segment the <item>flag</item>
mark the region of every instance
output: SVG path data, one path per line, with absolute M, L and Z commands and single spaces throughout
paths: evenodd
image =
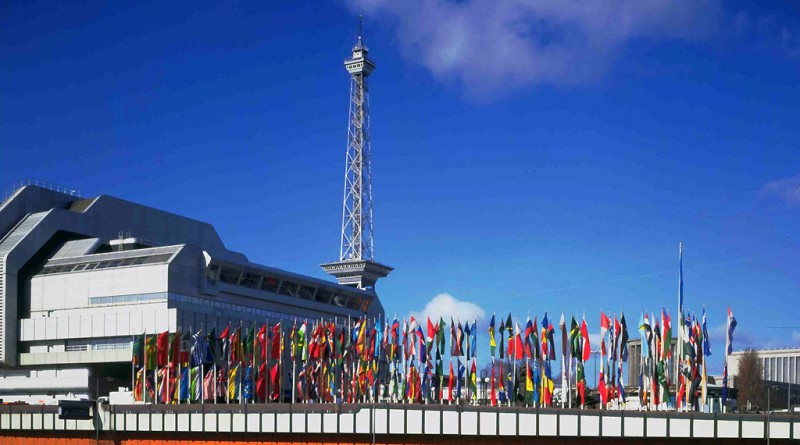
M 533 359 L 539 359 L 541 358 L 539 338 L 538 330 L 537 325 L 537 318 L 535 315 L 531 329 L 531 341 L 530 341 L 532 349 L 531 353 Z
M 702 323 L 703 345 L 703 355 L 708 356 L 712 355 L 710 347 L 710 341 L 707 329 L 706 321 L 706 313 L 705 308 L 703 308 Z
M 149 336 L 145 335 L 145 362 L 147 370 L 152 370 L 156 368 L 157 364 L 157 359 L 156 336 Z
M 259 366 L 256 381 L 256 395 L 257 399 L 262 400 L 266 400 L 266 382 L 267 384 L 266 375 L 266 362 L 262 362 Z
M 499 358 L 502 360 L 504 357 L 504 335 L 505 329 L 504 322 L 501 317 L 499 329 L 500 338 L 499 347 Z
M 437 350 L 443 353 L 445 352 L 445 346 L 446 332 L 445 330 L 447 325 L 443 317 L 440 318 L 437 329 Z
M 476 320 L 473 320 L 472 328 L 471 333 L 471 341 L 472 347 L 471 356 L 469 357 L 476 358 L 477 352 L 477 331 Z
M 250 401 L 253 397 L 253 385 L 252 366 L 247 366 L 244 376 L 243 383 L 243 396 L 245 401 Z
M 452 360 L 450 360 L 449 374 L 448 381 L 448 399 L 452 404 L 453 398 L 453 394 L 454 378 L 455 378 Z
M 296 352 L 302 361 L 306 361 L 308 357 L 308 350 L 306 342 L 306 338 L 307 322 L 304 321 L 297 333 L 297 345 L 298 351 Z
M 432 350 L 433 343 L 436 337 L 436 330 L 429 316 L 427 318 L 427 338 L 426 336 L 427 348 L 428 350 Z
M 476 360 L 472 360 L 472 364 L 471 369 L 469 372 L 469 389 L 471 394 L 473 398 L 477 398 L 477 379 Z
M 621 316 L 620 325 L 621 323 L 621 332 L 622 330 L 620 341 L 620 356 L 622 362 L 627 362 L 628 354 L 627 347 L 627 343 L 629 339 L 626 321 L 623 313 Z
M 267 357 L 266 355 L 267 345 L 266 341 L 267 339 L 267 325 L 263 324 L 257 333 L 255 339 L 254 352 L 254 356 L 258 358 L 261 362 L 265 362 Z
M 727 354 L 730 355 L 733 351 L 733 334 L 735 329 L 738 324 L 729 307 L 728 309 L 728 325 L 726 338 L 727 350 Z
M 531 320 L 529 315 L 528 315 L 523 336 L 523 346 L 525 358 L 529 359 L 533 358 L 533 351 L 531 343 L 531 337 L 533 334 L 533 324 Z
M 470 324 L 467 322 L 465 322 L 465 327 L 464 334 L 466 341 L 466 356 L 467 358 L 471 357 L 471 351 L 472 353 L 471 344 L 471 339 L 472 335 L 471 328 Z
M 158 334 L 156 343 L 157 351 L 157 365 L 160 367 L 165 367 L 169 360 L 169 331 L 165 331 L 159 334 Z
M 250 325 L 246 332 L 244 342 L 244 358 L 248 363 L 251 362 L 255 351 L 255 332 L 254 325 Z
M 579 326 L 575 319 L 573 315 L 571 318 L 570 336 L 571 350 L 571 357 L 582 358 L 581 347 L 581 335 Z
M 526 360 L 526 399 L 527 403 L 532 405 L 533 399 L 533 394 L 534 386 L 533 379 L 531 373 L 530 362 Z
M 239 373 L 240 375 L 240 364 L 236 363 L 229 371 L 228 376 L 228 398 L 230 401 L 239 400 L 241 392 Z
M 516 327 L 516 334 L 514 340 L 514 358 L 517 360 L 523 360 L 523 345 L 521 335 L 521 330 L 519 325 L 517 322 Z
M 671 357 L 671 352 L 672 332 L 671 321 L 669 316 L 662 307 L 662 338 L 661 359 L 664 360 Z
M 581 406 L 585 405 L 585 390 L 586 384 L 584 370 L 583 362 L 580 360 L 577 361 L 576 369 L 577 373 L 576 378 L 576 385 L 581 402 Z
M 610 320 L 608 316 L 602 311 L 601 312 L 601 321 L 600 325 L 601 329 L 601 340 L 604 339 L 606 334 L 610 328 Z
M 219 355 L 219 351 L 218 342 L 216 334 L 216 328 L 212 328 L 209 332 L 206 337 L 206 343 L 208 346 L 208 354 L 210 358 L 209 362 L 213 363 L 217 363 L 220 359 Z
M 589 360 L 591 353 L 591 347 L 589 339 L 588 329 L 585 320 L 583 318 L 581 326 L 582 343 L 581 347 L 582 351 L 582 359 L 584 362 Z
M 144 338 L 144 334 L 140 335 L 135 335 L 133 339 L 132 354 L 132 363 L 137 366 L 142 366 L 144 362 L 144 345 L 145 341 Z
M 494 358 L 496 350 L 496 346 L 497 346 L 495 338 L 495 314 L 493 314 L 489 324 L 489 335 L 490 345 L 491 357 Z
M 214 370 L 212 369 L 207 372 L 203 382 L 203 388 L 202 392 L 206 400 L 212 399 L 213 401 L 215 392 L 214 390 L 215 384 L 215 380 L 216 376 L 214 374 Z
M 461 397 L 461 393 L 462 381 L 464 377 L 465 369 L 464 365 L 462 364 L 460 359 L 457 359 L 458 367 L 457 388 L 457 392 L 456 390 L 457 397 Z
M 280 353 L 282 349 L 281 346 L 281 337 L 282 333 L 281 330 L 280 323 L 277 324 L 272 327 L 272 334 L 271 357 L 274 359 L 280 359 Z
M 643 359 L 649 358 L 649 334 L 650 328 L 648 316 L 646 313 L 640 315 L 639 331 L 641 338 L 641 355 Z
M 192 367 L 190 371 L 190 389 L 191 401 L 193 402 L 201 400 L 202 380 L 201 368 L 198 364 L 198 366 Z
M 189 368 L 182 368 L 181 371 L 179 386 L 179 399 L 188 401 L 190 397 L 189 372 Z

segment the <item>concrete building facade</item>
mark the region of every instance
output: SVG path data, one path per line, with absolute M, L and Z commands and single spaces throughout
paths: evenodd
M 336 318 L 341 320 L 363 316 L 384 318 L 382 305 L 374 290 L 363 290 L 250 262 L 245 255 L 228 250 L 210 224 L 108 196 L 85 199 L 45 187 L 29 185 L 18 189 L 0 205 L 0 397 L 7 401 L 47 399 L 68 393 L 83 394 L 103 393 L 103 387 L 129 386 L 132 335 L 167 331 L 221 328 L 228 324 L 242 325 Z

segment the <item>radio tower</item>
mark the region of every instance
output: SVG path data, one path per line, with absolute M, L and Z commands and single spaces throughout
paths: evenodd
M 343 62 L 350 75 L 350 98 L 344 188 L 343 212 L 339 261 L 323 264 L 323 269 L 329 274 L 337 278 L 340 284 L 352 286 L 362 289 L 374 291 L 375 281 L 386 276 L 394 269 L 374 261 L 374 250 L 372 208 L 372 190 L 371 155 L 369 127 L 369 97 L 367 79 L 375 67 L 374 62 L 368 58 L 368 48 L 363 44 L 362 33 L 362 16 L 359 16 L 359 27 L 357 40 L 350 57 Z

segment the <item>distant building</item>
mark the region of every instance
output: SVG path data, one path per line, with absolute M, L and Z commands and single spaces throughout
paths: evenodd
M 642 361 L 642 352 L 641 339 L 628 340 L 628 356 L 627 373 L 628 379 L 625 385 L 634 386 L 638 385 L 640 369 Z M 674 360 L 670 359 L 669 362 L 668 371 L 669 381 L 674 384 L 675 364 Z M 673 337 L 670 349 L 672 358 L 674 357 L 677 343 L 677 337 Z
M 243 254 L 228 250 L 210 224 L 108 196 L 83 199 L 62 190 L 30 185 L 20 188 L 0 204 L 0 399 L 36 402 L 67 394 L 86 395 L 103 394 L 120 386 L 131 386 L 131 336 L 146 333 L 223 329 L 230 322 L 233 326 L 281 322 L 285 327 L 298 320 L 338 317 L 340 323 L 351 317 L 385 318 L 383 307 L 374 290 L 364 290 L 253 263 Z
M 759 349 L 755 350 L 763 370 L 763 380 L 771 382 L 797 384 L 800 376 L 800 348 L 792 349 Z M 728 357 L 728 364 L 729 376 L 735 378 L 738 372 L 739 360 L 746 351 L 735 351 Z
M 770 397 L 772 409 L 782 409 L 797 405 L 800 390 L 797 386 L 800 376 L 800 348 L 784 348 L 782 349 L 755 349 L 756 354 L 763 370 L 763 379 L 766 387 L 771 389 Z M 736 377 L 738 374 L 739 362 L 745 351 L 735 351 L 728 358 L 729 386 L 737 387 Z

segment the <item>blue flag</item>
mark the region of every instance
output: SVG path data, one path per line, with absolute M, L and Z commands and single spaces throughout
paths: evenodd
M 710 347 L 710 342 L 709 335 L 707 330 L 706 321 L 706 312 L 704 307 L 703 311 L 702 320 L 703 346 L 703 350 L 704 356 L 708 356 L 712 355 Z
M 244 400 L 248 401 L 252 400 L 253 394 L 252 370 L 252 366 L 248 366 L 246 370 L 244 378 L 243 386 Z
M 461 383 L 464 376 L 465 368 L 463 364 L 461 362 L 459 358 L 458 360 L 458 370 L 457 389 L 456 393 L 457 397 L 461 397 L 461 389 L 462 383 Z
M 182 368 L 181 373 L 179 385 L 179 398 L 182 400 L 189 400 L 189 377 L 188 368 Z
M 477 329 L 476 322 L 474 319 L 472 326 L 472 335 L 471 339 L 472 349 L 472 353 L 471 357 L 476 358 L 477 348 L 478 343 L 477 342 Z

